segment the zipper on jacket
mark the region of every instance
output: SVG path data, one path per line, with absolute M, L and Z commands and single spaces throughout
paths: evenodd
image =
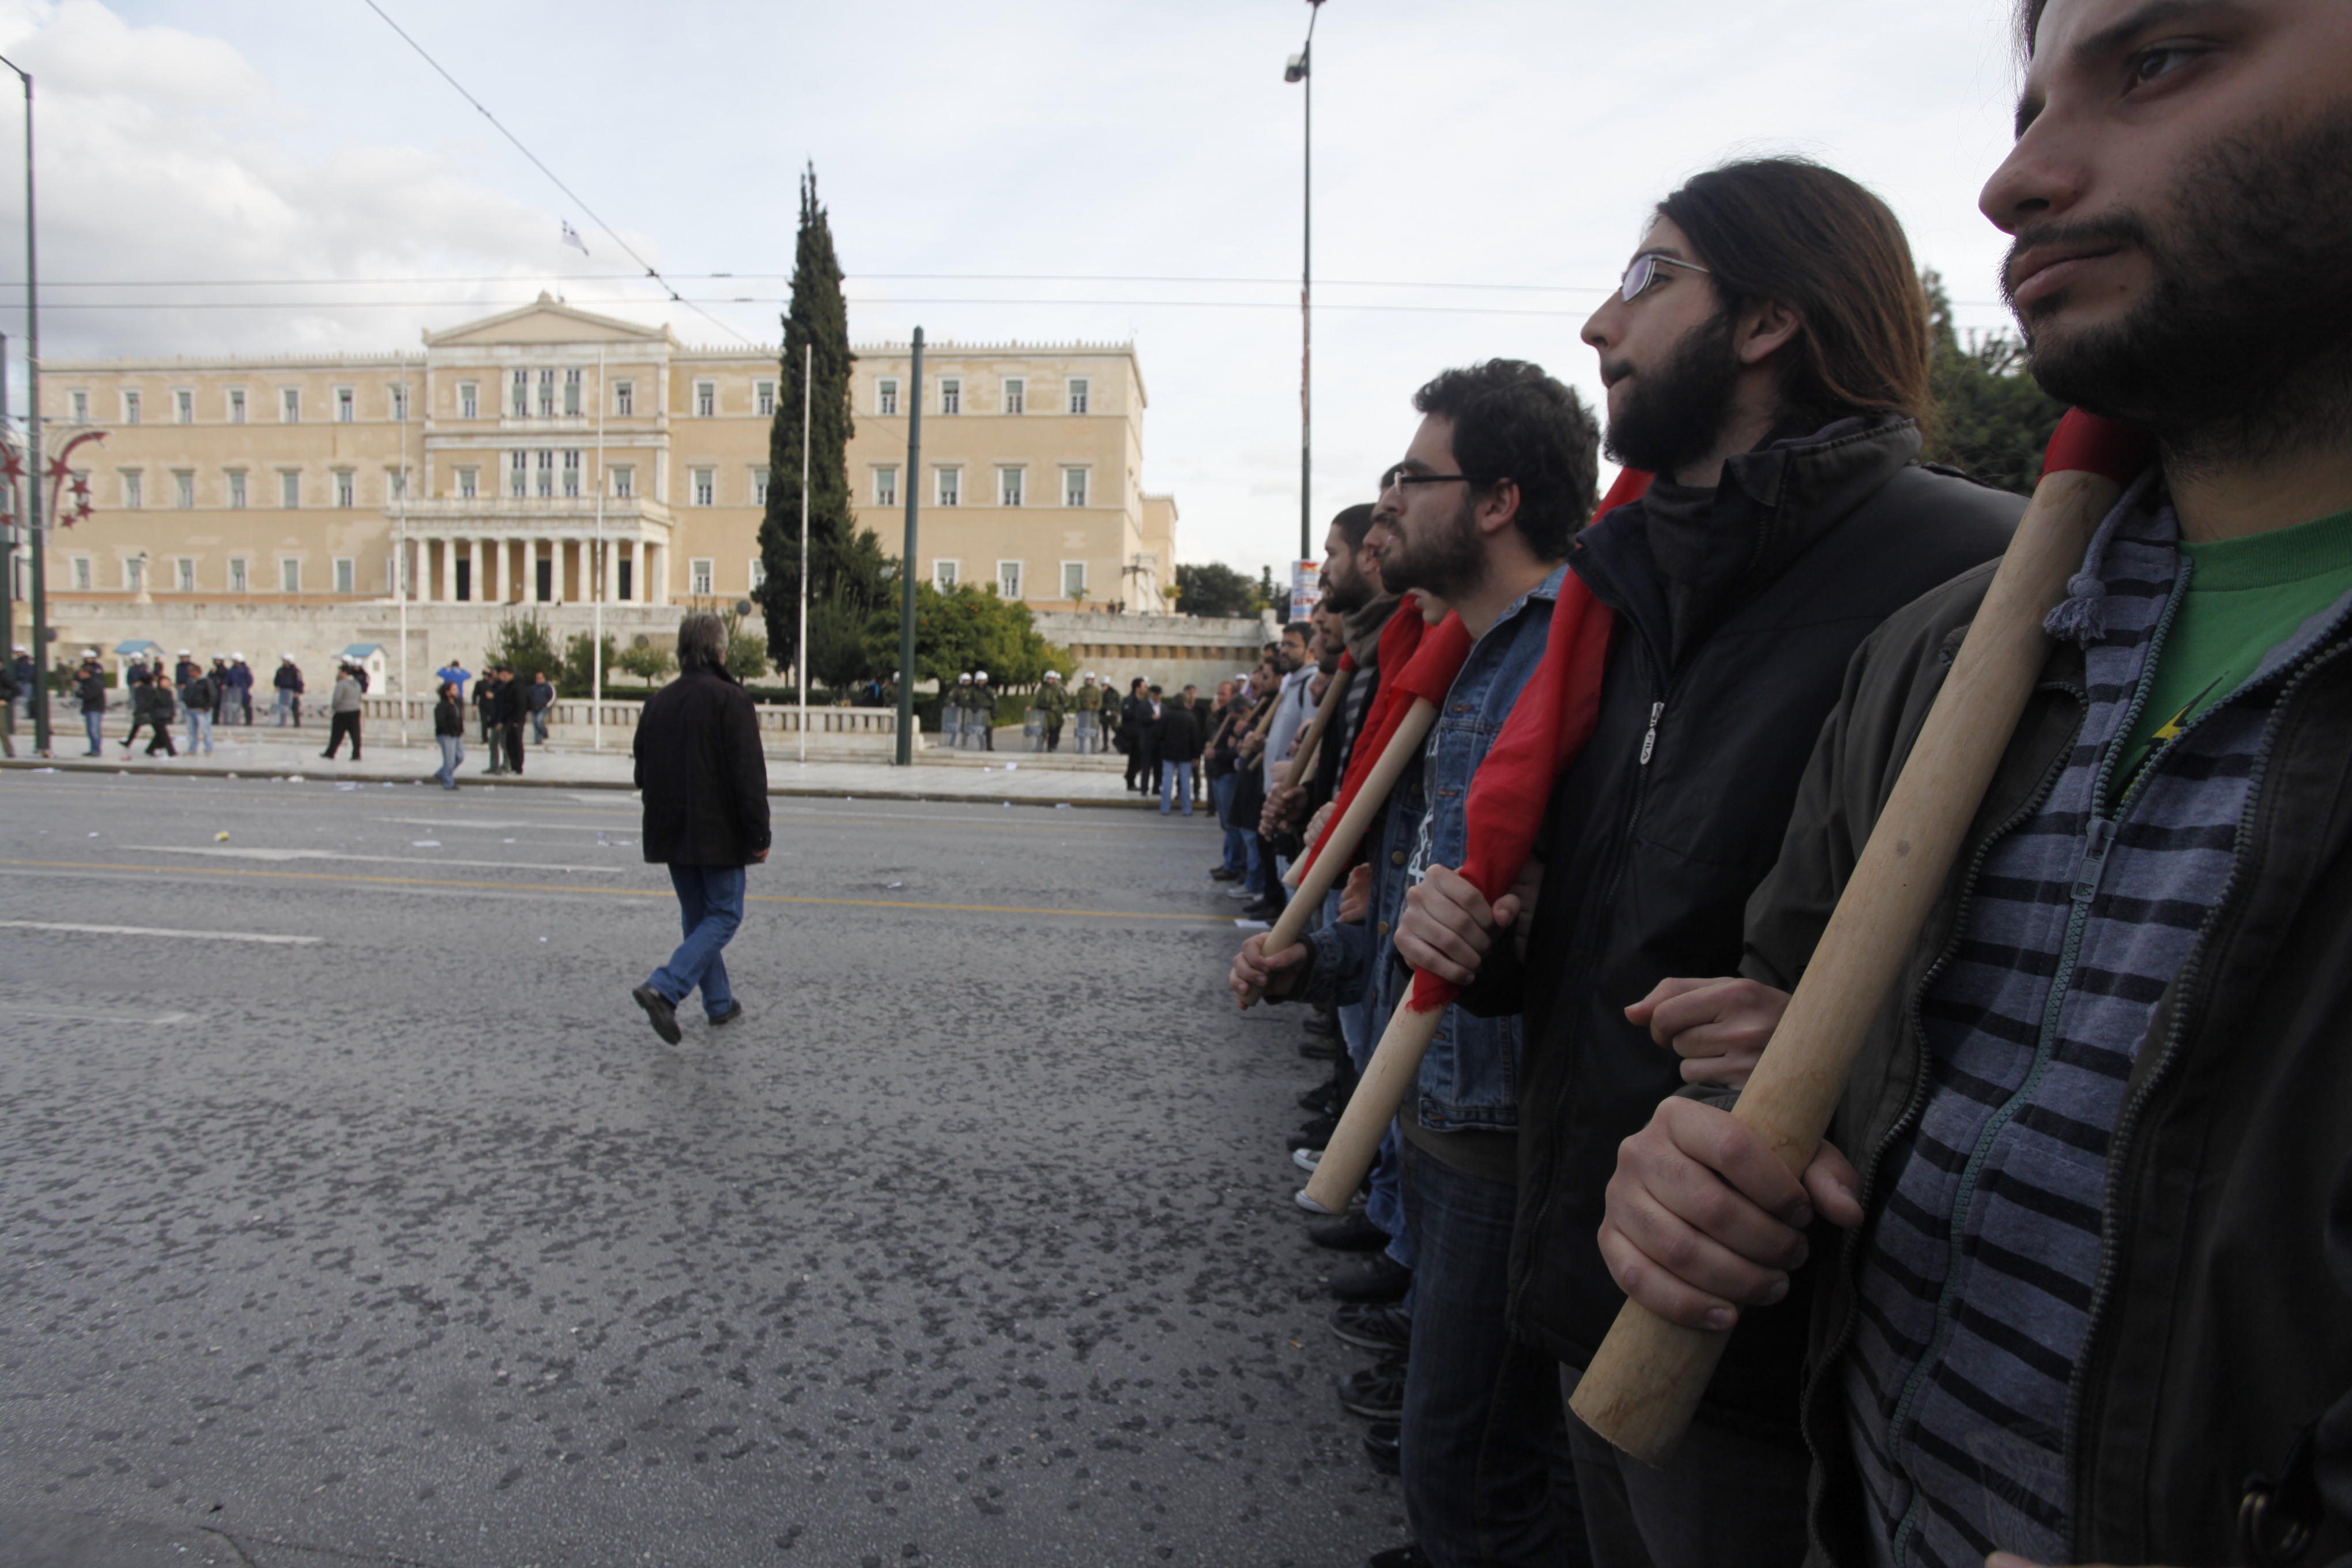
M 1865 1216 L 1864 1225 L 1846 1233 L 1841 1245 L 1839 1272 L 1848 1300 L 1837 1331 L 1821 1358 L 1809 1367 L 1801 1392 L 1799 1426 L 1815 1466 L 1829 1474 L 1829 1458 L 1816 1438 L 1811 1411 L 1829 1369 L 1838 1364 L 1853 1339 L 1859 1320 L 1858 1267 L 1864 1233 L 1885 1155 L 1922 1113 L 1928 1089 L 1928 1053 L 1924 1023 L 1923 1000 L 1951 960 L 1965 929 L 1967 915 L 1982 867 L 1992 847 L 2039 811 L 2065 771 L 2066 754 L 2063 751 L 2047 769 L 2038 786 L 2016 810 L 1978 842 L 1963 876 L 1950 929 L 1939 953 L 1910 994 L 1908 1014 L 1915 1064 L 1914 1084 L 1904 1110 L 1858 1168 L 1860 1182 L 1857 1201 Z M 2039 685 L 2036 691 L 2056 691 L 2074 698 L 2081 706 L 2084 723 L 2090 711 L 2087 690 L 2060 681 Z M 1813 1508 L 1808 1507 L 1808 1534 L 1825 1561 L 1836 1562 L 1818 1533 Z
M 1647 730 L 1643 738 L 1639 756 L 1637 766 L 1645 768 L 1654 753 L 1660 719 L 1665 705 L 1664 700 L 1656 700 L 1652 704 Z
M 2102 1357 L 2097 1338 L 2117 1267 L 2117 1235 L 2129 1228 L 2120 1198 L 2131 1186 L 2120 1180 L 2144 1110 L 2169 1073 L 2200 1003 L 2212 928 L 2237 891 L 2252 838 L 2251 820 L 2260 807 L 2268 763 L 2291 700 L 2314 675 L 2352 648 L 2352 643 L 2342 642 L 2309 656 L 2301 668 L 2291 673 L 2277 696 L 2255 751 L 2250 773 L 2248 798 L 2235 834 L 2230 873 L 2213 904 L 2213 917 L 2199 935 L 2176 978 L 2173 1016 L 2147 1079 L 2126 1102 L 2110 1142 L 2107 1164 L 2107 1222 L 2102 1225 L 2099 1262 L 2087 1312 L 2084 1351 L 2076 1361 L 2069 1386 L 2063 1435 L 2065 1450 L 2063 1458 L 2072 1499 L 2073 1555 L 2081 1556 L 2087 1488 L 2081 1471 L 2082 1446 L 2076 1441 L 2090 1380 L 2087 1369 Z M 2158 758 L 2151 756 L 2126 797 L 2136 795 Z M 2237 697 L 2234 692 L 2197 718 L 2199 724 Z M 2176 736 L 2164 749 L 2181 743 Z

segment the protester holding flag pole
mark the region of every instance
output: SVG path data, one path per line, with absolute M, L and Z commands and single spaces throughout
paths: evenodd
M 1435 592 L 1455 610 L 1414 656 L 1424 660 L 1457 627 L 1469 647 L 1444 687 L 1442 711 L 1388 795 L 1372 858 L 1370 924 L 1326 926 L 1307 942 L 1268 955 L 1262 935 L 1245 943 L 1234 966 L 1234 987 L 1328 1004 L 1368 993 L 1385 1016 L 1403 988 L 1387 941 L 1408 882 L 1431 862 L 1461 858 L 1464 792 L 1542 658 L 1570 536 L 1586 521 L 1596 489 L 1598 427 L 1575 394 L 1532 363 L 1497 361 L 1437 376 L 1414 399 L 1424 417 L 1391 483 L 1399 502 L 1381 565 L 1387 587 Z M 1517 1021 L 1483 1020 L 1448 1010 L 1406 1123 L 1405 1209 L 1415 1251 L 1411 1339 L 1403 1381 L 1401 1453 L 1407 1512 L 1427 1560 L 1444 1565 L 1570 1562 L 1583 1533 L 1573 1499 L 1555 1487 L 1554 1450 L 1495 1451 L 1486 1440 L 1490 1429 L 1560 1424 L 1558 1388 L 1530 1370 L 1496 1312 L 1513 1206 L 1509 1171 L 1516 1121 Z M 1406 697 L 1406 679 L 1387 679 L 1382 700 Z M 1318 857 L 1338 857 L 1328 837 Z
M 1465 987 L 1456 1010 L 1523 1016 L 1514 1242 L 1496 1307 L 1525 1342 L 1562 1363 L 1571 1388 L 1622 1300 L 1594 1244 L 1616 1150 L 1682 1082 L 1676 1065 L 1623 1011 L 1668 973 L 1723 974 L 1738 961 L 1741 907 L 1769 869 L 1811 751 L 1855 646 L 1911 598 L 1999 554 L 2021 508 L 2020 499 L 1919 467 L 1916 415 L 1927 403 L 1927 306 L 1901 227 L 1881 201 L 1842 175 L 1799 160 L 1769 158 L 1703 173 L 1660 204 L 1616 292 L 1585 325 L 1608 384 L 1611 451 L 1658 477 L 1643 498 L 1612 510 L 1579 537 L 1570 565 L 1618 621 L 1591 737 L 1550 788 L 1536 889 L 1499 910 L 1449 861 L 1433 866 L 1400 919 L 1397 949 L 1407 963 Z M 1804 1557 L 1804 1449 L 1794 1431 L 1804 1329 L 1801 1273 L 1787 1306 L 1759 1310 L 1733 1340 L 1681 1458 L 1663 1472 L 1635 1464 L 1571 1419 L 1570 1438 L 1595 1561 L 1607 1568 L 1791 1568 Z M 1534 1428 L 1489 1436 L 1497 1448 L 1542 1443 Z M 1496 936 L 1498 912 L 1525 933 L 1526 954 Z

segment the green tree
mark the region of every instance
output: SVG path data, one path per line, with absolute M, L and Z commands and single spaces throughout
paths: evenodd
M 560 672 L 554 672 L 560 696 L 569 699 L 589 698 L 594 694 L 594 680 L 591 662 L 593 644 L 590 634 L 575 634 L 568 639 Z M 607 635 L 603 640 L 604 667 L 606 673 L 606 691 L 611 690 L 610 675 L 618 659 L 615 638 Z
M 854 431 L 851 379 L 855 355 L 850 352 L 843 276 L 812 166 L 801 177 L 799 224 L 791 302 L 784 315 L 778 396 L 771 435 L 769 498 L 759 535 L 764 578 L 757 592 L 767 626 L 766 657 L 783 668 L 798 661 L 803 405 L 808 409 L 808 512 L 809 598 L 813 644 L 837 647 L 839 626 L 857 627 L 887 600 L 887 560 L 874 531 L 857 530 L 851 504 L 845 452 Z M 839 670 L 814 668 L 814 676 L 830 680 Z M 821 618 L 831 629 L 823 639 L 815 632 Z
M 938 679 L 952 685 L 960 674 L 987 670 L 992 687 L 1016 690 L 1037 685 L 1049 667 L 1067 677 L 1072 662 L 1066 651 L 1051 644 L 1035 630 L 1034 615 L 1024 603 L 1005 600 L 969 584 L 942 591 L 927 583 L 917 584 L 915 680 Z M 898 645 L 898 618 L 894 609 L 873 612 L 866 625 L 866 655 L 871 670 L 895 668 Z
M 532 611 L 509 617 L 501 621 L 497 636 L 485 653 L 483 668 L 488 671 L 502 663 L 511 666 L 521 679 L 528 680 L 536 671 L 556 676 L 564 668 L 564 661 L 559 654 L 550 627 Z
M 1260 607 L 1263 592 L 1270 591 L 1272 572 L 1268 568 L 1263 587 L 1224 563 L 1213 562 L 1197 564 L 1179 564 L 1176 569 L 1177 605 L 1183 613 L 1204 617 L 1255 616 Z
M 768 640 L 744 629 L 742 616 L 730 610 L 720 615 L 727 643 L 726 668 L 738 680 L 747 683 L 763 679 L 770 671 L 770 645 Z
M 641 635 L 630 647 L 620 651 L 613 661 L 616 667 L 647 684 L 656 684 L 666 679 L 676 668 L 675 658 L 668 649 L 653 645 Z
M 1922 459 L 1952 466 L 1988 484 L 2030 496 L 2040 478 L 2046 447 L 2066 406 L 2043 392 L 2027 370 L 2024 345 L 2006 333 L 1990 333 L 1963 345 L 1954 324 L 1949 296 L 1939 275 L 1929 269 L 1921 278 L 1929 300 L 1932 339 L 1931 384 L 1935 404 Z

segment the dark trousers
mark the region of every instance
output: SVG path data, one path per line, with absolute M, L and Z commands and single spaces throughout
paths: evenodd
M 361 758 L 361 713 L 357 711 L 345 712 L 338 711 L 331 714 L 331 735 L 329 744 L 322 755 L 333 758 L 343 741 L 347 736 L 351 743 L 351 759 L 355 762 Z
M 503 726 L 505 752 L 509 771 L 518 776 L 523 773 L 524 749 L 523 725 L 520 721 Z
M 1660 1471 L 1622 1454 L 1570 1413 L 1570 1446 L 1592 1556 L 1599 1568 L 1795 1568 L 1806 1558 L 1809 1457 L 1801 1448 L 1785 1447 L 1694 1420 L 1671 1462 Z M 1571 1397 L 1581 1373 L 1572 1368 L 1561 1368 L 1562 1397 Z
M 161 721 L 149 721 L 151 738 L 145 752 L 151 756 L 160 751 L 168 755 L 177 756 L 177 752 L 172 738 L 168 723 Z
M 1507 1269 L 1517 1189 L 1463 1173 L 1408 1141 L 1403 1149 L 1403 1205 L 1414 1250 L 1411 1342 L 1402 1420 L 1402 1477 L 1409 1521 L 1424 1552 L 1438 1568 L 1552 1568 L 1588 1562 L 1554 1363 L 1513 1336 L 1507 1321 Z

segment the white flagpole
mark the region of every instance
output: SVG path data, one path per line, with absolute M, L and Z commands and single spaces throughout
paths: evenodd
M 803 444 L 802 473 L 798 647 L 799 759 L 803 765 L 806 760 L 807 715 L 807 690 L 810 679 L 807 639 L 810 426 L 813 384 L 813 342 L 804 344 Z
M 407 611 L 409 594 L 409 567 L 405 522 L 405 502 L 408 473 L 406 430 L 410 393 L 404 367 L 400 415 L 400 462 L 396 470 L 396 552 L 394 575 L 398 602 L 400 655 L 399 692 L 399 736 L 402 748 L 409 746 L 409 705 L 412 690 L 410 682 Z
M 601 752 L 602 686 L 602 603 L 608 589 L 610 569 L 604 553 L 603 520 L 605 481 L 604 471 L 604 426 L 605 395 L 603 345 L 600 342 L 597 351 L 596 398 L 597 402 L 595 488 L 595 570 L 590 574 L 593 607 L 592 613 L 592 749 Z M 598 573 L 604 574 L 605 581 L 599 581 Z

